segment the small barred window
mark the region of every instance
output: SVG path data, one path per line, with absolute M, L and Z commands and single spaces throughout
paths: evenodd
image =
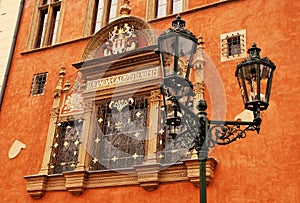
M 235 59 L 242 58 L 246 57 L 246 48 L 245 50 L 246 44 L 246 30 L 241 30 L 236 32 L 226 33 L 221 35 L 221 62 Z
M 38 73 L 40 74 L 35 74 L 33 78 L 32 86 L 31 91 L 31 96 L 35 96 L 44 94 L 45 87 L 46 85 L 46 81 L 48 73 Z

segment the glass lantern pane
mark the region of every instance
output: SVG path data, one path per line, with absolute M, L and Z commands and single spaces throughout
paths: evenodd
M 166 53 L 161 53 L 162 55 L 164 65 L 163 63 L 164 70 L 162 71 L 166 71 L 164 73 L 164 76 L 168 76 L 173 75 L 175 74 L 174 69 L 174 56 L 172 54 Z
M 249 100 L 250 101 L 258 100 L 259 98 L 258 93 L 259 95 L 259 92 L 257 84 L 258 69 L 258 65 L 257 64 L 253 64 L 251 65 L 245 66 L 242 68 L 244 77 L 245 77 L 246 82 L 246 86 Z
M 239 73 L 241 72 L 239 72 L 237 77 L 241 93 L 244 104 L 245 104 L 249 101 L 246 87 L 243 79 L 241 74 Z
M 262 64 L 260 66 L 260 100 L 264 102 L 268 103 L 269 99 L 269 92 L 268 92 L 270 88 L 268 88 L 269 85 L 272 72 L 272 68 L 269 67 Z
M 160 48 L 161 52 L 169 54 L 172 54 L 172 56 L 175 52 L 175 47 L 176 37 L 177 36 L 173 35 L 171 36 L 170 36 L 166 38 L 160 40 L 160 46 L 161 46 Z
M 183 77 L 189 78 L 190 70 L 190 68 L 194 54 L 196 47 L 196 43 L 190 39 L 184 38 L 186 37 L 179 36 L 178 44 L 179 49 L 177 53 L 178 53 L 178 66 L 177 71 L 178 69 L 178 74 L 182 76 Z
M 178 42 L 179 42 L 178 48 L 179 48 L 178 52 L 178 56 L 181 57 L 186 56 L 190 56 L 192 53 L 194 46 L 195 42 L 190 39 L 180 36 L 177 38 L 179 38 Z

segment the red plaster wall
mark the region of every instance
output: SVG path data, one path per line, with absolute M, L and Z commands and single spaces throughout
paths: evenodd
M 186 27 L 198 36 L 203 34 L 205 42 L 205 52 L 209 55 L 219 71 L 226 95 L 227 113 L 227 119 L 231 119 L 243 110 L 242 101 L 234 75 L 236 64 L 242 60 L 236 60 L 220 63 L 220 34 L 247 28 L 247 48 L 254 40 L 262 50 L 261 55 L 270 57 L 277 64 L 277 69 L 275 73 L 269 109 L 262 114 L 263 121 L 260 134 L 248 133 L 247 138 L 227 146 L 217 146 L 210 155 L 218 160 L 218 164 L 212 184 L 208 186 L 208 202 L 228 202 L 232 203 L 251 202 L 300 202 L 300 190 L 299 167 L 300 143 L 297 126 L 299 119 L 298 113 L 300 100 L 299 75 L 299 55 L 298 49 L 300 29 L 298 25 L 300 21 L 299 6 L 296 1 L 266 0 L 240 0 L 195 12 L 183 13 L 182 17 L 186 21 Z M 24 53 L 28 36 L 34 1 L 26 0 L 19 32 L 16 49 L 0 116 L 0 163 L 1 167 L 0 180 L 1 202 L 133 202 L 154 202 L 187 203 L 199 201 L 199 189 L 190 183 L 178 183 L 161 185 L 154 192 L 146 192 L 140 187 L 119 187 L 87 190 L 81 196 L 76 197 L 67 192 L 48 192 L 41 200 L 34 200 L 26 193 L 26 181 L 22 178 L 26 175 L 37 174 L 41 166 L 49 121 L 49 115 L 52 103 L 54 89 L 56 85 L 58 73 L 61 66 L 65 66 L 67 71 L 66 79 L 71 79 L 76 75 L 76 71 L 70 64 L 81 61 L 81 56 L 89 39 L 86 39 L 30 53 Z M 72 3 L 67 0 L 61 37 L 62 42 L 80 38 L 83 30 L 86 1 L 77 1 Z M 30 91 L 33 74 L 42 72 L 49 72 L 45 95 L 37 97 L 30 97 Z M 8 160 L 8 152 L 15 139 L 22 141 L 27 146 L 17 158 Z M 145 18 L 146 7 L 144 1 L 131 1 L 132 14 Z M 165 18 L 150 25 L 155 29 L 164 30 L 170 26 L 173 18 Z M 189 3 L 190 8 L 201 6 L 202 2 L 194 0 Z M 212 0 L 204 3 L 212 3 Z

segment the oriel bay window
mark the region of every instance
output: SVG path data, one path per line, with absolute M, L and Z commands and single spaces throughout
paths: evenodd
M 121 168 L 127 168 L 142 164 L 145 152 L 145 146 L 147 123 L 147 108 L 148 104 L 146 96 L 136 96 L 131 98 L 97 102 L 97 120 L 92 141 L 92 151 L 90 165 L 90 170 L 114 169 Z

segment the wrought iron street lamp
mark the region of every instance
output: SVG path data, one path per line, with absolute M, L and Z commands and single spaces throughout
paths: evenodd
M 205 99 L 200 99 L 196 108 L 200 111 L 195 115 L 191 102 L 194 95 L 193 90 L 193 86 L 189 78 L 193 57 L 196 51 L 197 39 L 193 33 L 184 28 L 186 22 L 181 19 L 179 14 L 176 19 L 172 23 L 172 28 L 170 28 L 158 37 L 158 46 L 164 80 L 161 86 L 161 91 L 163 98 L 165 115 L 169 133 L 175 141 L 180 137 L 189 135 L 193 139 L 192 148 L 196 150 L 200 161 L 200 203 L 206 202 L 206 161 L 209 149 L 215 146 L 216 144 L 223 145 L 229 144 L 241 138 L 246 138 L 246 131 L 256 131 L 259 133 L 261 121 L 260 112 L 268 108 L 272 83 L 273 73 L 276 67 L 274 63 L 266 57 L 261 59 L 260 54 L 260 50 L 254 43 L 248 51 L 249 57 L 239 64 L 238 63 L 235 75 L 237 78 L 242 95 L 245 108 L 253 112 L 254 116 L 254 120 L 250 122 L 242 121 L 223 121 L 209 120 L 206 113 L 207 105 Z M 183 61 L 187 65 L 182 65 Z

